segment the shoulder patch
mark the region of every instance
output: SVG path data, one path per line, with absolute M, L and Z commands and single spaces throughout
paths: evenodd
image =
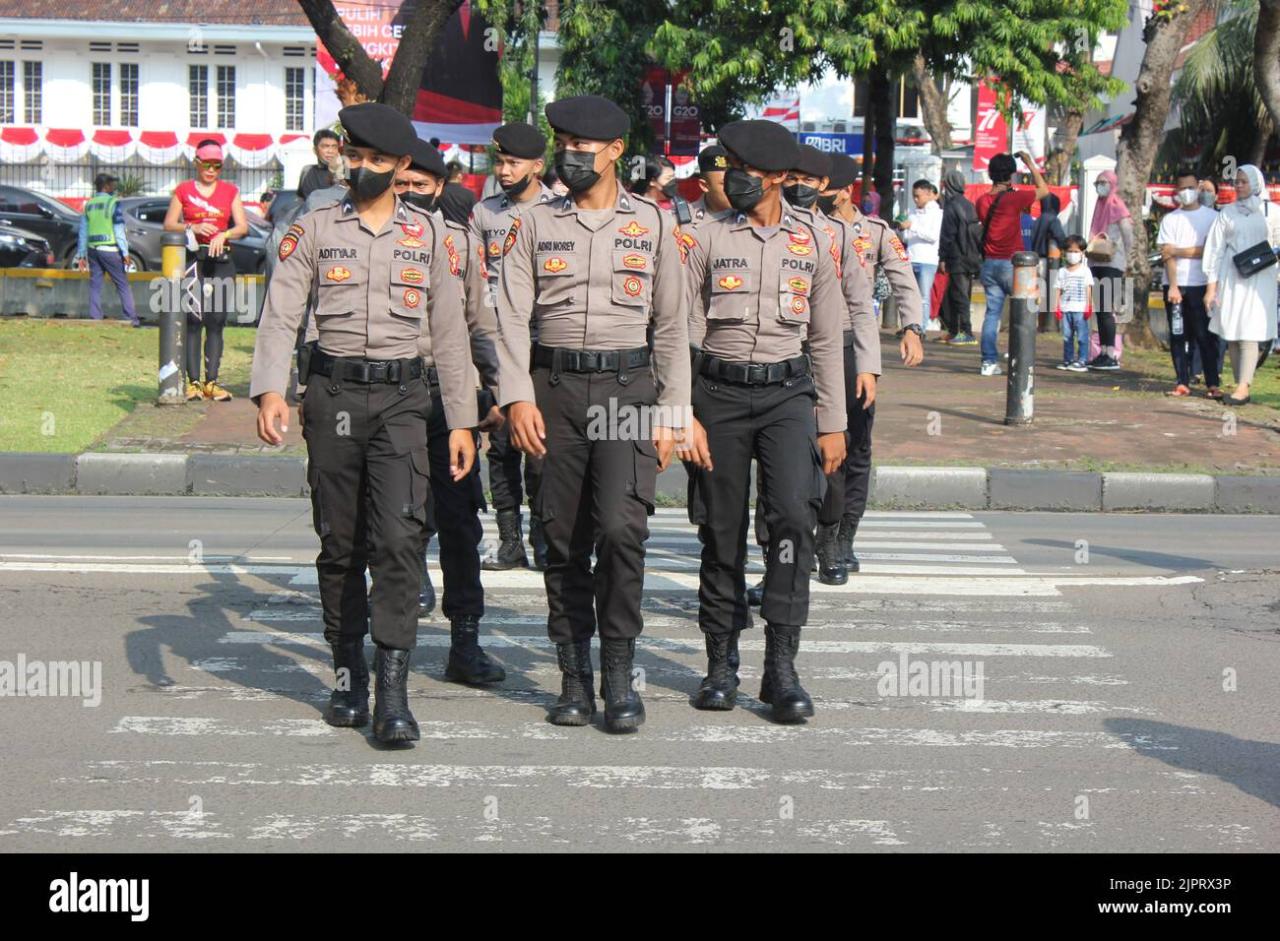
M 461 269 L 461 262 L 459 253 L 456 247 L 454 236 L 451 232 L 445 236 L 443 243 L 447 252 L 450 273 L 454 276 L 459 276 Z
M 673 234 L 680 256 L 681 263 L 686 264 L 688 253 L 692 248 L 696 248 L 698 244 L 694 236 L 678 227 L 673 229 Z
M 896 234 L 890 234 L 889 239 L 890 244 L 900 260 L 905 262 L 909 260 L 909 255 L 905 247 Z
M 280 243 L 278 250 L 278 261 L 284 261 L 293 254 L 296 249 L 299 238 L 303 235 L 305 231 L 301 225 L 296 223 L 290 226 Z

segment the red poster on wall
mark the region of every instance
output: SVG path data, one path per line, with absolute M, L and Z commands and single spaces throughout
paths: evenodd
M 1007 150 L 1009 137 L 1007 124 L 998 107 L 998 90 L 985 78 L 979 83 L 977 111 L 974 132 L 974 146 L 973 169 L 983 171 L 987 169 L 991 157 Z

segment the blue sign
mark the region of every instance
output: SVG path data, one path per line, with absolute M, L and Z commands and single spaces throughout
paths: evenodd
M 851 156 L 862 156 L 864 146 L 862 133 L 853 134 L 849 133 L 802 132 L 797 135 L 800 143 L 809 145 L 827 153 L 836 153 Z

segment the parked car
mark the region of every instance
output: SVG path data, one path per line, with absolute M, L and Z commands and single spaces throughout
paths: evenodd
M 58 266 L 69 268 L 75 254 L 81 215 L 56 199 L 37 192 L 8 185 L 0 185 L 0 225 L 16 226 L 37 237 L 42 238 L 48 243 Z
M 54 266 L 54 259 L 48 241 L 35 234 L 14 226 L 0 224 L 0 268 L 24 267 L 29 268 L 45 268 Z
M 120 203 L 125 217 L 125 228 L 132 258 L 139 271 L 161 271 L 163 223 L 169 204 L 169 198 L 163 196 L 125 197 Z M 265 274 L 266 243 L 271 230 L 267 222 L 255 213 L 245 211 L 250 228 L 249 234 L 230 243 L 231 255 L 238 274 Z

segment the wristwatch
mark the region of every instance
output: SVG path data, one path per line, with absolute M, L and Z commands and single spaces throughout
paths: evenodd
M 924 338 L 925 330 L 919 323 L 912 323 L 905 326 L 903 330 L 914 332 L 922 339 Z

